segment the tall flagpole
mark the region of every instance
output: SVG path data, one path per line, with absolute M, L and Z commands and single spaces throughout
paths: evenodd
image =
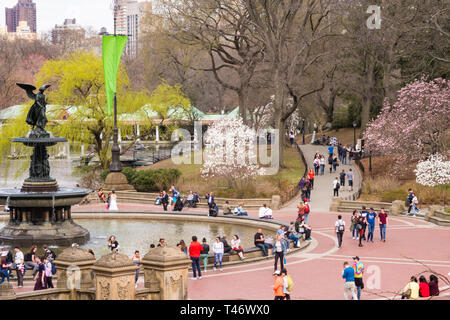
M 117 100 L 116 93 L 114 93 L 114 118 L 113 141 L 113 145 L 111 150 L 112 154 L 112 160 L 110 168 L 110 172 L 121 172 L 122 170 L 122 166 L 120 160 L 120 147 L 118 143 L 118 139 L 117 116 Z M 117 11 L 118 9 L 119 4 L 115 2 L 114 7 L 114 36 L 116 36 Z

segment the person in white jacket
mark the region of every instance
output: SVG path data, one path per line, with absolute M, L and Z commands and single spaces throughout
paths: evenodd
M 213 269 L 215 272 L 217 263 L 218 261 L 220 266 L 220 271 L 223 271 L 222 266 L 222 259 L 224 251 L 224 246 L 222 242 L 220 241 L 220 237 L 216 237 L 216 241 L 213 246 L 213 251 L 215 259 Z

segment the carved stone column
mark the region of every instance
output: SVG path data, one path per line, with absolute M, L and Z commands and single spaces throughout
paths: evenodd
M 1 284 L 0 285 L 0 300 L 14 300 L 16 297 L 16 295 L 12 285 L 10 282 L 9 282 L 6 281 Z
M 72 290 L 81 289 L 86 289 L 94 287 L 94 282 L 92 276 L 92 268 L 96 261 L 95 257 L 85 249 L 82 249 L 75 245 L 66 249 L 60 254 L 59 254 L 54 262 L 56 265 L 58 279 L 57 282 L 57 288 L 67 288 Z
M 177 247 L 158 247 L 153 249 L 144 256 L 143 260 L 145 284 L 145 288 L 155 289 L 159 288 L 161 300 L 187 300 L 188 296 L 187 292 L 188 286 L 188 268 L 191 263 L 186 254 L 182 253 Z
M 132 262 L 128 256 L 121 254 L 111 253 L 111 254 L 103 256 L 96 262 L 93 268 L 95 273 L 96 289 L 96 300 L 135 300 L 135 285 L 134 278 L 136 269 L 136 265 Z

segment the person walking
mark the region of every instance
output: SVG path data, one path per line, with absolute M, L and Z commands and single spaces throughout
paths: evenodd
M 328 160 L 329 168 L 329 172 L 331 175 L 332 171 L 333 159 L 333 155 L 331 155 L 333 154 L 329 155 Z
M 35 261 L 37 265 L 38 266 L 36 275 L 34 278 L 35 282 L 34 291 L 46 289 L 45 272 L 45 267 L 43 263 L 41 261 L 40 257 L 36 257 L 35 260 Z
M 213 251 L 215 258 L 215 260 L 213 268 L 214 272 L 216 270 L 216 266 L 219 261 L 220 268 L 220 271 L 223 271 L 222 266 L 222 259 L 224 251 L 224 246 L 220 239 L 220 237 L 216 237 L 216 241 L 213 246 Z
M 351 221 L 351 225 L 350 230 L 352 233 L 352 238 L 353 240 L 357 239 L 358 235 L 357 222 L 358 224 L 358 214 L 357 210 L 354 210 L 352 214 Z
M 349 300 L 348 294 L 350 291 L 351 297 L 352 295 L 353 300 L 358 300 L 358 298 L 356 292 L 355 277 L 355 273 L 354 269 L 350 266 L 349 266 L 348 262 L 344 262 L 343 267 L 344 268 L 343 272 L 342 277 L 345 281 L 344 286 L 344 298 L 345 300 Z
M 289 137 L 290 139 L 291 148 L 293 145 L 295 136 L 293 132 L 291 130 L 290 135 Z
M 364 237 L 365 224 L 365 218 L 361 216 L 357 216 L 357 223 L 356 225 L 358 237 L 356 238 L 360 241 L 359 242 L 358 246 L 360 247 L 364 246 L 362 244 L 362 241 Z
M 311 199 L 311 194 L 312 186 L 311 182 L 309 178 L 309 177 L 308 175 L 305 185 L 305 190 L 306 188 L 305 194 L 305 198 L 310 199 Z
M 196 236 L 192 236 L 192 242 L 190 243 L 189 250 L 189 255 L 192 262 L 193 276 L 192 280 L 197 280 L 197 272 L 195 271 L 198 271 L 198 279 L 202 279 L 201 272 L 200 263 L 199 263 L 201 252 L 203 249 L 202 245 L 197 241 L 197 237 Z
M 419 211 L 418 207 L 417 206 L 419 202 L 417 197 L 415 193 L 412 193 L 413 199 L 412 197 L 412 202 L 413 216 L 416 217 L 416 215 Z
M 408 215 L 410 214 L 412 207 L 413 191 L 410 187 L 408 190 L 408 195 L 406 203 L 408 207 Z
M 387 219 L 388 215 L 385 211 L 384 208 L 381 208 L 380 212 L 378 215 L 379 224 L 380 230 L 380 240 L 384 242 L 386 242 L 386 237 Z
M 315 174 L 313 170 L 314 169 L 310 169 L 310 171 L 308 173 L 309 180 L 311 184 L 311 190 L 315 189 L 314 188 L 314 182 Z
M 134 255 L 131 259 L 134 264 L 136 265 L 135 276 L 135 287 L 137 287 L 137 283 L 139 278 L 140 268 L 140 267 L 142 263 L 142 259 L 139 251 L 137 250 L 135 250 L 135 254 Z
M 335 197 L 339 197 L 339 192 L 340 184 L 337 176 L 334 181 L 333 179 L 332 185 L 333 183 L 333 196 Z
M 320 155 L 320 175 L 324 175 L 325 161 L 325 159 L 323 155 Z
M 313 162 L 314 169 L 315 175 L 318 175 L 319 174 L 320 164 L 320 156 L 318 156 L 320 155 L 316 156 Z
M 282 237 L 281 235 L 277 235 L 276 241 L 274 245 L 274 249 L 273 253 L 275 261 L 274 262 L 274 271 L 277 270 L 278 262 L 279 259 L 280 261 L 280 270 L 282 270 L 284 266 L 284 257 L 287 253 L 287 249 L 286 245 L 284 241 L 282 241 Z
M 348 191 L 353 191 L 353 182 L 354 174 L 351 168 L 350 168 L 348 172 L 347 173 L 348 187 Z
M 353 257 L 354 263 L 353 268 L 355 272 L 355 284 L 357 291 L 357 299 L 360 300 L 361 296 L 361 292 L 364 288 L 363 277 L 364 269 L 364 265 L 360 262 L 360 258 L 358 256 L 354 256 L 356 257 Z
M 362 206 L 362 211 L 361 209 L 360 215 L 363 219 L 363 230 L 362 234 L 363 236 L 363 240 L 366 240 L 366 236 L 367 220 L 367 215 L 368 213 L 365 206 Z
M 283 287 L 284 299 L 286 300 L 290 300 L 290 295 L 293 288 L 293 282 L 291 276 L 287 274 L 287 269 L 285 268 L 283 268 L 281 272 L 281 276 L 283 280 Z
M 15 252 L 14 259 L 14 265 L 16 272 L 18 283 L 18 288 L 22 288 L 23 286 L 23 282 L 25 270 L 24 259 L 24 255 L 22 251 L 17 246 L 13 248 Z
M 309 220 L 310 210 L 309 199 L 307 198 L 305 198 L 304 205 L 304 213 L 303 217 L 306 224 L 308 224 Z
M 373 237 L 375 226 L 375 219 L 377 216 L 373 208 L 369 208 L 369 213 L 367 213 L 367 219 L 368 231 L 367 242 L 371 241 L 372 243 L 373 241 Z
M 333 171 L 336 172 L 338 165 L 339 167 L 338 160 L 338 159 L 336 155 L 333 155 L 332 162 Z
M 280 270 L 275 270 L 273 274 L 275 277 L 274 286 L 273 284 L 274 296 L 274 300 L 283 300 L 285 296 L 285 295 L 283 292 L 284 283 L 282 278 Z
M 347 157 L 348 151 L 346 146 L 344 146 L 342 150 L 342 164 L 345 165 L 347 164 Z
M 345 182 L 346 174 L 344 169 L 343 169 L 340 174 L 339 176 L 340 180 L 340 183 L 341 187 L 344 187 L 343 190 L 344 191 L 345 191 Z
M 45 270 L 44 269 L 45 275 L 45 288 L 50 289 L 50 288 L 54 288 L 52 281 L 52 275 L 53 277 L 52 270 L 52 264 L 49 260 L 48 257 L 44 257 L 43 262 Z
M 338 219 L 335 223 L 335 231 L 337 236 L 338 242 L 338 248 L 341 248 L 342 246 L 342 242 L 343 236 L 345 229 L 345 221 L 342 220 L 342 215 L 338 215 Z
M 205 237 L 204 239 L 203 237 L 202 242 L 202 250 L 200 254 L 200 259 L 204 260 L 203 261 L 204 269 L 205 274 L 207 271 L 207 265 L 209 253 L 210 248 Z

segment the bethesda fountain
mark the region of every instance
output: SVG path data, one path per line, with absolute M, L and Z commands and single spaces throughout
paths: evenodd
M 92 191 L 82 188 L 69 188 L 59 187 L 57 181 L 50 176 L 50 169 L 47 148 L 61 142 L 67 142 L 67 138 L 55 137 L 44 129 L 47 123 L 46 112 L 47 101 L 44 92 L 51 85 L 43 85 L 35 95 L 36 88 L 31 84 L 16 84 L 27 92 L 28 97 L 35 101 L 28 113 L 26 121 L 32 128 L 26 137 L 15 138 L 11 141 L 22 144 L 33 149 L 29 171 L 29 177 L 25 180 L 21 189 L 0 189 L 0 205 L 4 205 L 9 208 L 10 221 L 0 232 L 0 244 L 23 246 L 40 245 L 44 244 L 60 246 L 66 246 L 74 243 L 83 244 L 89 240 L 90 235 L 88 230 L 73 222 L 71 215 L 71 206 L 79 203 Z

